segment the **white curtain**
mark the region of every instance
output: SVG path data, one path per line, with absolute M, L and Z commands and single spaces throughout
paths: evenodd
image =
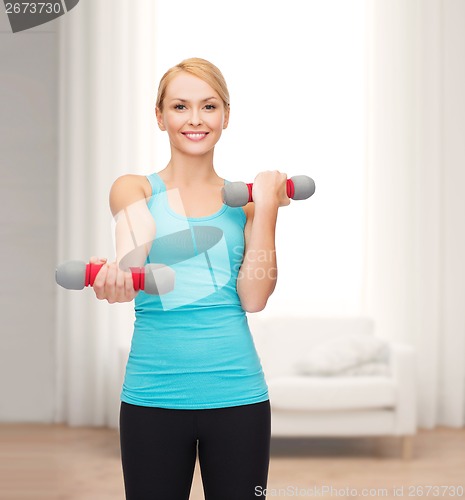
M 417 374 L 419 426 L 429 428 L 439 425 L 459 427 L 465 425 L 465 198 L 462 193 L 465 182 L 465 103 L 463 90 L 465 86 L 465 4 L 459 0 L 377 0 L 367 2 L 369 34 L 367 41 L 368 58 L 367 151 L 367 232 L 365 286 L 363 310 L 375 318 L 380 336 L 413 345 L 417 352 L 416 370 Z
M 108 199 L 111 184 L 120 174 L 139 173 L 140 166 L 153 164 L 154 151 L 153 140 L 155 121 L 153 108 L 156 92 L 153 70 L 154 49 L 153 34 L 149 20 L 155 16 L 155 2 L 148 0 L 129 2 L 125 0 L 101 0 L 79 3 L 70 15 L 60 18 L 60 113 L 58 262 L 69 260 L 87 261 L 93 254 L 114 260 L 112 220 Z M 121 381 L 119 368 L 118 349 L 122 333 L 132 330 L 133 304 L 110 304 L 96 299 L 93 290 L 71 291 L 59 289 L 57 312 L 57 353 L 56 421 L 76 425 L 117 426 Z

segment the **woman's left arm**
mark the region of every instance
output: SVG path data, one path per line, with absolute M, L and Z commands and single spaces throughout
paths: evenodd
M 290 200 L 286 193 L 286 182 L 287 176 L 276 171 L 265 171 L 256 176 L 253 186 L 253 203 L 249 203 L 244 209 L 247 216 L 247 220 L 244 230 L 245 247 L 243 260 L 238 274 L 237 285 L 237 290 L 243 309 L 248 312 L 258 312 L 264 309 L 268 299 L 274 291 L 277 280 L 277 264 L 275 242 L 275 232 L 278 212 L 278 208 L 289 204 Z

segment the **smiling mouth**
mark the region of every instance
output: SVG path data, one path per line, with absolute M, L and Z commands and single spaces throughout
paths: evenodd
M 208 132 L 194 132 L 190 133 L 183 133 L 184 136 L 193 141 L 199 141 L 205 138 L 208 134 Z

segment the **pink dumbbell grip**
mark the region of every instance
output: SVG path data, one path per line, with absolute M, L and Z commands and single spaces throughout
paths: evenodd
M 135 291 L 144 290 L 145 284 L 145 268 L 135 267 L 130 267 L 131 273 L 132 273 L 133 285 Z M 93 286 L 96 277 L 101 268 L 104 264 L 95 264 L 89 263 L 86 265 L 85 286 Z
M 292 199 L 294 195 L 295 191 L 294 183 L 292 179 L 287 179 L 286 189 L 287 191 L 287 196 Z M 253 201 L 252 192 L 253 183 L 247 183 L 248 193 L 249 191 L 249 197 L 248 202 L 252 202 Z

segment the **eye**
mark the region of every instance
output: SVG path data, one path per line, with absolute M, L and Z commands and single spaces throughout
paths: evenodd
M 176 109 L 182 110 L 180 109 L 185 108 L 185 105 L 181 104 L 177 104 L 173 107 Z
M 207 104 L 206 107 L 207 110 L 212 110 L 216 108 L 216 106 L 211 104 Z

